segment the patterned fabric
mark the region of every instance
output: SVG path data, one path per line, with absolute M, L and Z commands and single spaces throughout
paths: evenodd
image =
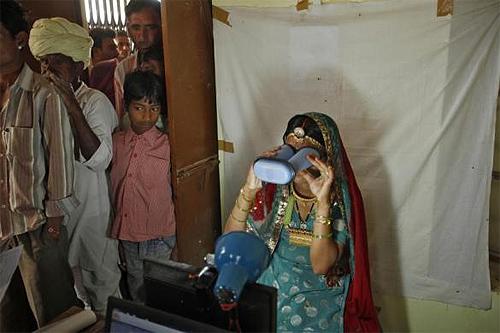
M 19 76 L 10 89 L 10 99 L 0 113 L 0 240 L 34 229 L 44 223 L 46 218 L 67 215 L 79 204 L 73 193 L 74 169 L 73 139 L 68 117 L 61 100 L 53 91 L 50 85 L 38 74 L 34 72 L 25 64 Z
M 301 223 L 299 215 L 292 205 L 289 186 L 278 186 L 275 190 L 266 185 L 256 196 L 267 198 L 272 192 L 274 199 L 270 210 L 265 200 L 256 200 L 257 203 L 247 221 L 247 229 L 257 234 L 266 242 L 273 253 L 270 266 L 260 277 L 259 282 L 278 288 L 277 331 L 320 331 L 335 332 L 350 331 L 345 322 L 352 323 L 352 317 L 366 316 L 365 320 L 371 324 L 355 326 L 360 331 L 379 331 L 379 327 L 371 298 L 369 283 L 368 265 L 366 252 L 360 255 L 362 265 L 367 265 L 361 270 L 361 277 L 356 276 L 356 265 L 358 254 L 355 250 L 352 230 L 364 230 L 360 225 L 364 225 L 364 215 L 359 214 L 358 203 L 359 205 L 358 192 L 355 196 L 355 211 L 351 199 L 352 188 L 355 181 L 336 125 L 330 117 L 317 113 L 305 114 L 315 121 L 322 133 L 327 152 L 328 163 L 334 166 L 335 178 L 331 196 L 336 205 L 331 211 L 331 221 L 341 221 L 334 225 L 334 241 L 345 245 L 343 257 L 339 259 L 326 276 L 316 275 L 312 270 L 308 246 L 296 246 L 290 242 L 289 227 L 302 228 L 306 231 L 312 231 L 315 212 L 314 208 L 306 221 Z M 350 305 L 348 299 L 353 297 L 350 292 L 354 281 L 360 280 L 369 287 L 354 301 L 357 305 L 359 299 L 368 300 L 362 304 L 369 310 L 365 311 L 363 307 L 347 312 L 346 307 Z M 366 238 L 359 237 L 359 242 L 366 242 Z M 289 221 L 287 211 L 293 210 Z
M 121 240 L 137 242 L 158 238 L 175 234 L 175 224 L 174 207 L 172 199 L 170 163 L 170 148 L 168 136 L 154 127 L 141 135 L 135 134 L 132 129 L 113 134 L 113 156 L 111 176 L 113 199 L 116 215 L 112 229 L 112 236 Z
M 341 277 L 340 281 L 332 288 L 328 287 L 327 282 L 324 276 L 315 274 L 312 270 L 310 259 L 310 248 L 306 246 L 296 246 L 290 243 L 290 235 L 287 228 L 283 228 L 269 268 L 261 275 L 258 282 L 278 288 L 277 321 L 277 331 L 312 331 L 341 332 L 343 328 L 343 321 L 344 306 L 350 280 L 350 276 L 348 274 Z M 301 220 L 295 208 L 291 215 L 290 228 L 301 228 Z M 346 228 L 343 232 L 334 233 L 334 240 L 338 243 L 345 243 L 348 236 Z M 315 217 L 314 209 L 306 221 L 306 230 L 312 230 Z M 340 210 L 336 209 L 333 218 L 340 218 Z M 277 195 L 281 194 L 279 189 Z

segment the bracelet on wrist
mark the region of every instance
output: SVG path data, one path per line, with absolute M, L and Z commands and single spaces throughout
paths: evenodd
M 327 239 L 332 237 L 333 233 L 329 232 L 331 233 L 323 234 L 319 234 L 313 233 L 312 238 L 313 236 L 313 239 L 321 240 L 322 239 Z
M 317 215 L 315 219 L 314 223 L 316 223 L 324 225 L 331 225 L 331 223 L 332 223 L 330 218 L 326 216 L 321 215 Z
M 235 221 L 239 223 L 246 224 L 246 220 L 240 220 L 235 217 L 232 213 L 231 211 L 230 216 L 234 221 Z
M 245 209 L 243 207 L 242 208 L 238 202 L 238 197 L 235 201 L 235 206 L 240 210 L 246 213 L 248 213 L 249 212 L 251 208 Z
M 243 188 L 241 188 L 240 191 L 241 197 L 246 201 L 250 203 L 253 203 L 253 199 L 248 198 L 244 192 Z

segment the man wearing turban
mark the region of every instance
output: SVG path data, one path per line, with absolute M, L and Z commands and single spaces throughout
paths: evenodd
M 75 275 L 76 285 L 80 295 L 95 311 L 104 314 L 108 297 L 112 295 L 119 296 L 119 280 L 121 275 L 118 266 L 118 252 L 116 240 L 106 237 L 111 210 L 106 170 L 112 158 L 112 133 L 118 124 L 116 113 L 108 98 L 100 91 L 90 88 L 80 80 L 80 75 L 90 62 L 92 39 L 84 28 L 63 18 L 37 19 L 32 28 L 29 39 L 29 45 L 33 54 L 41 63 L 42 74 L 50 81 L 61 97 L 67 109 L 75 140 L 75 193 L 81 204 L 75 211 L 70 214 L 67 226 L 70 239 L 69 262 Z
M 40 19 L 35 22 L 30 33 L 29 44 L 30 49 L 35 57 L 39 59 L 50 54 L 61 54 L 70 57 L 75 63 L 82 62 L 85 69 L 90 63 L 91 55 L 90 51 L 92 46 L 92 39 L 84 28 L 63 18 L 56 17 L 48 19 Z

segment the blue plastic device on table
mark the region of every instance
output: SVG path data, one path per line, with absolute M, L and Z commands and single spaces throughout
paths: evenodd
M 216 241 L 214 258 L 215 266 L 218 271 L 218 277 L 213 290 L 220 304 L 234 304 L 238 301 L 244 286 L 248 282 L 255 282 L 263 271 L 267 268 L 270 258 L 270 254 L 266 245 L 260 238 L 253 234 L 242 231 L 233 231 L 220 236 Z
M 306 157 L 309 155 L 320 156 L 319 152 L 315 149 L 311 147 L 304 147 L 295 152 L 295 150 L 289 144 L 283 144 L 280 148 L 277 154 L 272 157 L 260 157 L 255 161 L 253 166 L 256 177 L 267 183 L 279 184 L 283 185 L 288 184 L 292 181 L 297 173 L 312 166 L 312 165 Z

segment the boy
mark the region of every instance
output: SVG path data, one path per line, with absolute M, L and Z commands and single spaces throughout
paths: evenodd
M 163 52 L 161 46 L 156 46 L 158 47 L 153 47 L 146 50 L 142 53 L 138 60 L 138 66 L 136 70 L 143 71 L 148 71 L 152 72 L 158 76 L 162 81 L 160 82 L 164 83 L 164 75 L 163 56 Z M 130 126 L 129 114 L 125 113 L 120 120 L 120 130 L 127 130 Z M 162 113 L 158 119 L 156 125 L 160 130 L 165 131 L 166 129 L 166 114 Z
M 168 259 L 175 244 L 175 221 L 170 178 L 170 148 L 167 134 L 157 129 L 155 125 L 161 112 L 165 108 L 163 88 L 160 78 L 151 72 L 134 72 L 127 75 L 124 86 L 124 104 L 130 120 L 130 128 L 113 135 L 113 156 L 111 176 L 113 198 L 116 215 L 112 229 L 112 236 L 120 240 L 123 247 L 127 268 L 127 280 L 132 300 L 144 303 L 143 271 L 142 260 L 146 257 L 161 259 Z

